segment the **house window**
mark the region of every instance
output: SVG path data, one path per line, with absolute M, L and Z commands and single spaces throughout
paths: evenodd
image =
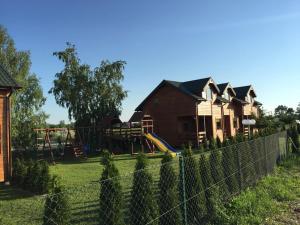
M 230 100 L 230 96 L 228 91 L 227 90 L 224 94 L 224 98 L 228 100 Z
M 219 119 L 216 119 L 216 128 L 218 129 L 222 129 L 222 126 L 221 119 L 217 118 Z
M 206 91 L 206 99 L 208 100 L 212 100 L 212 91 L 210 87 L 208 87 Z

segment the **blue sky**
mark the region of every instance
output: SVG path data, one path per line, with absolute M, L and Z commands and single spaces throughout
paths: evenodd
M 284 104 L 295 108 L 300 100 L 300 0 L 291 0 L 215 1 L 178 1 L 174 0 L 156 1 L 129 1 L 91 1 L 66 1 L 30 1 L 1 0 L 0 12 L 0 23 L 7 28 L 9 33 L 15 41 L 17 48 L 21 50 L 29 50 L 31 54 L 32 66 L 31 71 L 37 74 L 40 78 L 47 101 L 44 110 L 50 115 L 49 122 L 53 123 L 63 120 L 68 121 L 67 110 L 57 106 L 53 97 L 47 94 L 52 85 L 55 73 L 62 69 L 62 64 L 51 54 L 55 51 L 64 49 L 66 41 L 74 43 L 77 47 L 81 61 L 96 67 L 103 59 L 127 61 L 125 72 L 124 86 L 129 92 L 128 98 L 124 101 L 122 119 L 128 119 L 136 107 L 162 79 L 166 79 L 182 81 L 212 76 L 217 83 L 230 81 L 235 86 L 253 84 L 259 99 L 267 110 L 271 110 L 279 104 Z

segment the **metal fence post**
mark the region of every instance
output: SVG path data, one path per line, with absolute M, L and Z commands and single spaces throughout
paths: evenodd
M 243 178 L 241 161 L 240 148 L 236 147 L 237 160 L 238 166 L 239 180 L 239 184 L 240 190 L 243 190 Z
M 185 176 L 184 161 L 184 157 L 182 156 L 179 157 L 180 169 L 181 185 L 182 192 L 183 204 L 183 213 L 184 225 L 188 225 L 187 214 L 187 209 L 186 192 Z
M 265 175 L 268 175 L 268 160 L 267 153 L 266 142 L 266 138 L 264 135 L 263 139 L 264 143 L 264 148 L 265 162 Z

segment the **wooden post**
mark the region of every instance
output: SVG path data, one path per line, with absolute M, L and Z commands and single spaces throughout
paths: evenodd
M 198 122 L 199 124 L 198 115 L 198 104 L 196 101 L 196 118 L 195 116 L 196 124 L 196 134 L 197 146 L 199 149 L 200 144 L 199 146 L 199 126 Z

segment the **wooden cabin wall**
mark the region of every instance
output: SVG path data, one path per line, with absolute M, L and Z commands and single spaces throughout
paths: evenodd
M 0 145 L 1 150 L 0 157 L 0 182 L 2 182 L 8 180 L 10 176 L 11 171 L 10 158 L 10 150 L 9 123 L 10 117 L 6 115 L 9 115 L 9 111 L 7 111 L 8 107 L 10 107 L 10 102 L 8 98 L 7 97 L 9 92 L 1 90 L 0 93 Z
M 194 99 L 179 91 L 176 88 L 166 84 L 166 85 L 160 88 L 152 97 L 148 99 L 143 108 L 144 115 L 149 115 L 152 117 L 154 124 L 154 132 L 159 136 L 165 140 L 170 144 L 174 146 L 181 146 L 183 141 L 179 132 L 179 128 L 180 124 L 179 117 L 190 116 L 195 119 L 196 113 L 196 104 Z M 194 139 L 196 140 L 196 129 Z

